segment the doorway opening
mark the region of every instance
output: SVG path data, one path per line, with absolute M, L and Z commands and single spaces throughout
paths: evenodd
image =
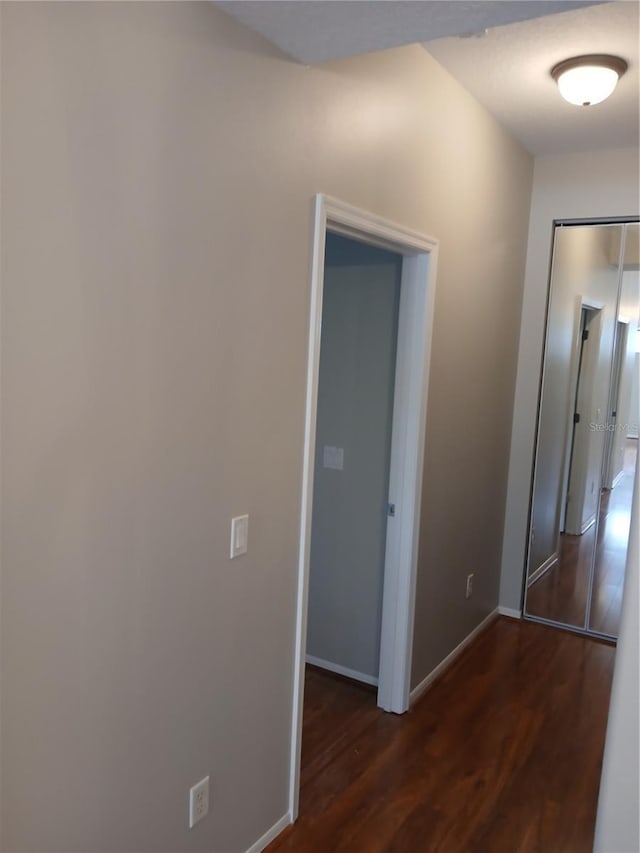
M 376 690 L 377 707 L 397 714 L 408 710 L 429 363 L 435 293 L 436 240 L 322 195 L 315 197 L 315 211 L 299 559 L 294 692 L 293 696 L 289 817 L 292 822 L 298 815 L 306 660 L 367 684 L 360 690 Z M 355 287 L 356 297 L 342 289 L 349 277 L 345 271 L 333 273 L 325 262 L 327 244 L 334 253 L 355 241 L 362 256 L 382 258 L 389 269 L 395 268 L 395 284 L 378 287 L 378 297 L 365 298 L 366 280 Z M 379 575 L 369 600 L 368 615 L 354 627 L 356 607 L 347 604 L 337 619 L 340 638 L 332 637 L 323 606 L 343 599 L 345 588 L 344 568 L 362 558 L 365 565 L 373 552 Z M 358 359 L 379 362 L 376 370 L 366 372 L 367 364 L 358 366 L 356 384 L 386 385 L 382 394 L 365 394 L 366 400 L 351 408 L 351 418 L 370 406 L 369 422 L 375 421 L 378 465 L 369 467 L 366 445 L 354 453 L 355 442 L 365 442 L 363 429 L 348 431 L 345 424 L 345 404 L 356 386 L 344 380 L 345 358 L 358 365 Z M 363 479 L 379 504 L 376 525 L 371 520 L 376 508 L 361 518 Z M 366 344 L 359 349 L 352 330 L 342 327 L 349 315 L 362 324 L 364 314 L 371 314 L 366 332 L 360 325 L 355 337 Z M 338 342 L 333 352 L 320 352 L 327 339 L 330 315 L 334 315 L 333 333 Z M 312 579 L 312 568 L 328 566 L 337 557 L 339 571 Z M 345 476 L 350 465 L 362 470 L 352 493 Z M 342 662 L 334 659 L 344 650 L 345 640 L 356 638 L 363 648 L 352 648 Z M 369 557 L 352 557 L 353 540 L 363 541 Z M 321 591 L 326 580 L 333 581 L 333 592 Z M 335 524 L 331 535 L 326 535 L 327 523 Z M 374 484 L 366 482 L 375 466 Z M 336 553 L 336 537 L 343 542 Z M 310 589 L 316 598 L 310 607 Z
M 628 339 L 629 323 L 618 320 L 616 326 L 611 387 L 611 398 L 609 408 L 609 419 L 607 425 L 605 452 L 605 471 L 602 488 L 611 491 L 624 476 L 625 447 L 628 428 L 626 424 L 629 414 L 630 391 L 625 387 L 627 376 L 625 369 L 625 359 L 628 347 Z
M 395 510 L 389 503 L 389 479 L 402 256 L 329 231 L 326 238 L 316 430 L 306 653 L 306 663 L 370 685 L 378 686 L 387 519 Z
M 597 481 L 599 472 L 599 462 L 593 440 L 593 423 L 588 420 L 596 390 L 595 385 L 599 359 L 601 324 L 601 310 L 582 305 L 578 349 L 578 364 L 569 445 L 569 462 L 565 502 L 564 523 L 561 527 L 561 534 L 582 536 L 595 523 L 598 497 Z

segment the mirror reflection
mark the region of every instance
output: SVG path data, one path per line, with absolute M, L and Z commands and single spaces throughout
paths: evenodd
M 528 551 L 525 611 L 527 615 L 613 637 L 617 636 L 622 596 L 638 438 L 638 328 L 640 316 L 640 280 L 638 250 L 638 224 L 558 225 L 555 232 L 545 353 L 542 376 Z

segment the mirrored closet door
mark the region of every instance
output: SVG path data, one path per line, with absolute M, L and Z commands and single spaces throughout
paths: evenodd
M 623 590 L 638 439 L 640 286 L 639 223 L 637 222 L 599 224 L 558 224 L 555 229 L 545 347 L 542 372 L 526 570 L 525 614 L 530 617 L 608 637 L 617 638 Z

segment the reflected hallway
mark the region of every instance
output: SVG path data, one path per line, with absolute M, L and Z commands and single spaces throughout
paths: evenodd
M 603 489 L 600 507 L 593 593 L 589 629 L 611 636 L 618 636 L 631 512 L 634 476 L 638 446 L 638 439 L 627 439 L 623 475 L 612 490 Z M 559 561 L 529 588 L 527 594 L 527 614 L 578 627 L 583 627 L 586 610 L 591 558 L 597 526 L 593 525 L 581 536 L 560 534 Z

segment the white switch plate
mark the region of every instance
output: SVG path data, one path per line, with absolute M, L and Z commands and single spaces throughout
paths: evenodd
M 473 586 L 474 574 L 472 573 L 467 576 L 466 587 L 465 598 L 468 599 L 472 596 L 473 590 Z
M 323 467 L 325 468 L 337 470 L 343 470 L 344 464 L 344 449 L 330 446 L 324 446 L 323 453 Z
M 231 532 L 230 555 L 231 559 L 247 553 L 248 547 L 248 533 L 249 515 L 244 515 L 232 518 L 231 523 Z
M 208 775 L 191 788 L 189 792 L 189 828 L 191 828 L 208 814 L 209 808 L 209 786 L 210 778 Z

